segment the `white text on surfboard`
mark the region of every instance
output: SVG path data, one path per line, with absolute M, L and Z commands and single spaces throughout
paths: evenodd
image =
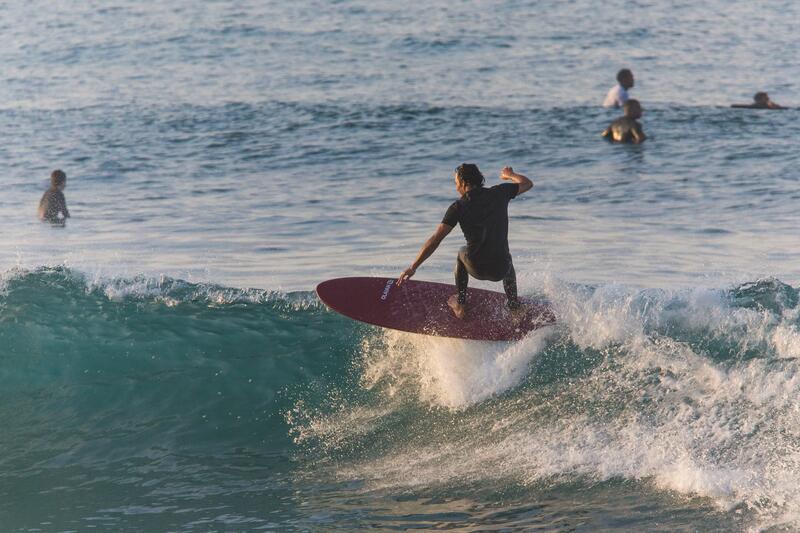
M 387 280 L 386 284 L 382 293 L 381 298 L 380 296 L 381 301 L 386 301 L 390 292 L 391 288 L 395 281 L 394 279 L 389 279 L 391 280 Z

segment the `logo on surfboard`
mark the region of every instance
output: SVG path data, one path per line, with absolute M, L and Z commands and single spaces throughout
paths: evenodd
M 387 280 L 387 281 L 380 298 L 381 301 L 386 301 L 388 297 L 390 291 L 395 281 L 394 279 Z

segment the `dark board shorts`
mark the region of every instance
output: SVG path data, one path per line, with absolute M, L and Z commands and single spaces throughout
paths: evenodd
M 493 281 L 499 281 L 505 278 L 512 266 L 512 262 L 510 256 L 503 260 L 491 265 L 475 264 L 469 257 L 467 253 L 467 246 L 464 246 L 459 249 L 458 258 L 464 265 L 471 276 L 475 279 Z

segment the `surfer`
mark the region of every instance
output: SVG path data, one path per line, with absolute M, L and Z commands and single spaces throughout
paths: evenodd
M 601 134 L 604 137 L 609 138 L 616 142 L 629 142 L 637 144 L 644 142 L 647 138 L 643 131 L 641 124 L 636 120 L 642 116 L 642 108 L 637 99 L 631 99 L 624 103 L 623 110 L 624 116 L 617 119 L 610 124 Z
M 627 69 L 621 69 L 617 74 L 617 78 L 618 84 L 610 89 L 607 94 L 603 103 L 603 107 L 609 108 L 613 107 L 618 108 L 623 106 L 625 102 L 629 100 L 628 89 L 634 88 L 634 78 L 631 70 Z
M 751 104 L 732 104 L 731 107 L 734 108 L 763 109 L 787 109 L 771 101 L 771 100 L 766 92 L 758 92 L 753 96 L 754 102 Z
M 50 175 L 51 186 L 43 195 L 40 201 L 38 209 L 38 216 L 40 220 L 49 222 L 55 225 L 65 225 L 66 219 L 70 217 L 63 191 L 66 185 L 66 174 L 61 170 L 54 170 Z
M 520 307 L 517 294 L 516 276 L 508 246 L 508 201 L 533 188 L 533 182 L 525 176 L 517 173 L 510 167 L 504 167 L 499 175 L 502 180 L 512 182 L 500 184 L 489 188 L 484 187 L 484 177 L 475 164 L 464 163 L 455 169 L 455 186 L 460 198 L 449 206 L 443 219 L 431 237 L 425 242 L 416 259 L 398 278 L 398 286 L 413 276 L 422 263 L 432 255 L 442 241 L 456 225 L 460 225 L 467 243 L 458 253 L 454 272 L 457 293 L 450 297 L 448 304 L 458 318 L 464 318 L 468 312 L 467 289 L 470 275 L 478 280 L 502 281 L 510 310 L 515 311 Z

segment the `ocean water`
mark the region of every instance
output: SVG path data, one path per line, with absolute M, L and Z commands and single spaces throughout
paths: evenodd
M 763 89 L 784 106 L 800 106 L 799 4 L 792 2 L 592 2 L 180 1 L 170 2 L 6 2 L 1 7 L 0 158 L 4 164 L 0 204 L 0 531 L 327 531 L 331 530 L 592 531 L 794 531 L 800 529 L 800 252 L 797 247 L 800 151 L 800 110 L 769 112 L 728 108 Z M 455 196 L 451 171 L 463 161 L 478 163 L 492 184 L 505 164 L 532 177 L 536 188 L 511 204 L 511 244 L 522 293 L 550 300 L 560 321 L 516 343 L 479 343 L 401 334 L 356 323 L 326 309 L 312 292 L 317 282 L 340 275 L 396 275 L 407 266 Z M 608 145 L 598 134 L 618 113 L 598 107 L 621 67 L 632 68 L 649 140 L 641 146 Z M 53 168 L 65 169 L 71 218 L 63 229 L 37 223 L 35 209 Z M 461 237 L 454 231 L 416 277 L 447 282 Z

